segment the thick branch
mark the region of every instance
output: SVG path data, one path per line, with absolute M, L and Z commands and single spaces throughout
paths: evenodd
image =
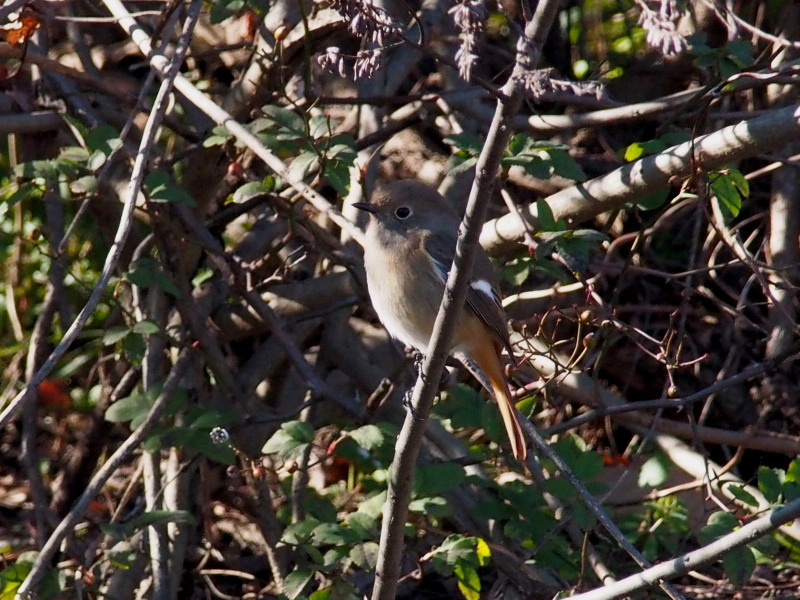
M 745 159 L 779 147 L 797 138 L 800 133 L 800 106 L 796 105 L 725 128 L 671 148 L 657 155 L 647 157 L 584 183 L 560 191 L 545 198 L 556 218 L 575 223 L 587 220 L 602 213 L 622 206 L 668 186 L 673 177 L 686 177 L 692 174 L 692 169 L 708 170 Z M 522 239 L 525 230 L 517 215 L 510 214 L 486 223 L 481 234 L 481 244 L 489 253 L 498 253 Z M 520 208 L 520 213 L 534 230 L 538 225 L 538 216 L 535 204 Z

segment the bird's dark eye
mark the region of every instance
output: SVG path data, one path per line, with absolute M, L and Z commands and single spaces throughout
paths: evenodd
M 395 210 L 395 214 L 399 219 L 403 219 L 403 220 L 407 218 L 411 215 L 411 211 L 408 207 L 404 206 L 401 206 Z

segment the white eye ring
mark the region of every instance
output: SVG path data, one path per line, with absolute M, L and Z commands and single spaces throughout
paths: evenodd
M 400 219 L 403 220 L 407 219 L 412 213 L 411 209 L 406 206 L 400 206 L 395 211 L 395 216 Z

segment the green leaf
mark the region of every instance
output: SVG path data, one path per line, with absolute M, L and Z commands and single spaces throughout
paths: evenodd
M 308 445 L 313 439 L 314 431 L 311 425 L 306 422 L 300 421 L 290 421 L 283 424 L 264 445 L 262 448 L 262 453 L 267 454 L 276 453 L 285 460 L 292 460 L 299 459 L 305 451 Z
M 454 573 L 456 576 L 459 590 L 466 600 L 480 600 L 481 582 L 476 570 L 470 566 L 461 564 L 455 566 Z
M 540 231 L 559 231 L 564 229 L 564 224 L 557 222 L 550 206 L 544 199 L 538 199 L 536 202 L 537 214 L 540 225 Z
M 131 330 L 125 326 L 112 326 L 105 331 L 102 340 L 103 345 L 113 345 L 123 339 L 131 333 Z
M 242 203 L 256 197 L 261 196 L 269 192 L 265 183 L 261 181 L 256 181 L 252 182 L 248 182 L 239 187 L 232 195 L 232 201 L 235 203 Z
M 458 155 L 453 155 L 448 162 L 448 173 L 451 175 L 456 175 L 467 171 L 476 165 L 477 161 L 477 157 L 466 157 Z
M 301 181 L 305 178 L 307 174 L 319 167 L 319 158 L 316 153 L 308 152 L 301 152 L 292 162 L 289 168 L 289 174 L 296 180 Z
M 786 471 L 785 478 L 786 482 L 800 483 L 800 459 L 793 459 L 790 463 Z
M 503 265 L 501 273 L 504 279 L 513 286 L 521 286 L 529 277 L 531 270 L 532 260 L 528 257 L 521 257 L 507 262 Z
M 414 489 L 414 493 L 419 496 L 432 496 L 441 494 L 451 490 L 461 484 L 464 480 L 466 476 L 465 466 L 454 463 L 441 463 L 439 464 L 426 465 L 418 468 L 415 475 Z
M 739 213 L 741 209 L 743 198 L 749 196 L 749 184 L 740 171 L 732 168 L 726 171 L 714 173 L 710 174 L 711 187 L 712 191 L 719 201 L 721 210 L 727 218 L 735 218 Z
M 631 162 L 637 160 L 645 154 L 645 150 L 643 144 L 639 142 L 634 142 L 627 147 L 623 156 L 626 161 Z
M 427 497 L 413 500 L 409 506 L 409 511 L 430 517 L 441 518 L 449 516 L 452 511 L 451 506 L 445 498 L 439 497 Z
M 769 468 L 761 465 L 758 470 L 758 488 L 764 495 L 766 500 L 771 503 L 776 503 L 780 497 L 782 492 L 782 486 L 785 479 L 785 474 L 782 470 Z
M 9 209 L 18 203 L 32 197 L 40 197 L 41 191 L 39 187 L 31 183 L 22 183 L 17 189 L 3 200 L 6 209 Z
M 351 167 L 354 163 L 355 153 L 353 153 L 353 160 L 346 160 L 346 156 L 342 159 L 326 160 L 324 164 L 323 176 L 337 192 L 340 196 L 344 197 L 348 194 L 350 187 L 350 171 Z
M 466 133 L 461 133 L 445 137 L 444 141 L 450 144 L 459 150 L 466 151 L 472 155 L 478 155 L 482 150 L 484 142 L 482 138 L 474 134 Z
M 734 550 L 722 558 L 724 570 L 732 585 L 737 588 L 741 588 L 750 578 L 756 566 L 755 556 L 753 552 L 750 548 L 745 546 Z
M 478 561 L 478 566 L 484 567 L 488 565 L 492 554 L 489 546 L 483 538 L 478 537 L 474 539 L 476 543 L 475 549 L 476 557 Z
M 642 466 L 639 474 L 637 483 L 639 487 L 657 487 L 663 484 L 668 477 L 670 464 L 667 458 L 663 454 L 659 453 L 648 459 Z
M 174 184 L 167 173 L 162 171 L 152 171 L 145 179 L 145 186 L 149 193 L 149 201 L 157 203 L 169 203 L 173 202 L 186 204 L 191 207 L 195 207 L 196 203 L 193 197 L 187 193 L 184 189 L 179 186 Z
M 379 544 L 373 541 L 366 541 L 362 544 L 357 545 L 351 549 L 349 557 L 356 566 L 366 571 L 374 571 L 377 566 L 379 551 Z
M 737 484 L 730 484 L 727 489 L 735 498 L 751 507 L 756 507 L 760 504 L 757 499 L 745 489 L 743 485 Z
M 179 292 L 177 287 L 173 281 L 163 272 L 160 266 L 154 259 L 148 257 L 144 257 L 137 260 L 132 264 L 132 268 L 125 275 L 126 279 L 133 284 L 146 289 L 154 286 L 158 287 L 167 293 L 175 297 L 179 297 Z
M 723 511 L 717 511 L 709 516 L 706 526 L 701 529 L 698 533 L 698 539 L 703 544 L 708 544 L 725 535 L 732 532 L 739 524 L 738 520 L 733 514 Z
M 321 523 L 312 531 L 312 542 L 318 545 L 330 545 L 353 544 L 359 541 L 358 536 L 350 529 L 337 523 Z
M 666 201 L 669 196 L 670 190 L 667 188 L 663 188 L 639 198 L 635 203 L 636 206 L 643 210 L 653 210 L 662 206 Z
M 553 167 L 554 173 L 568 179 L 578 182 L 583 182 L 587 179 L 586 175 L 578 163 L 566 150 L 557 149 L 553 149 L 549 151 Z
M 384 444 L 385 438 L 383 431 L 376 425 L 369 424 L 351 431 L 347 435 L 357 443 L 361 447 L 368 451 L 374 450 Z
M 148 320 L 145 320 L 138 322 L 133 326 L 132 331 L 137 334 L 144 335 L 151 335 L 156 334 L 160 332 L 160 328 L 155 322 Z
M 481 426 L 481 410 L 485 402 L 476 390 L 464 384 L 458 384 L 450 388 L 445 400 L 436 404 L 434 408 L 435 414 L 440 418 L 445 419 L 450 418 L 453 429 L 476 428 Z
M 145 394 L 135 393 L 127 397 L 118 400 L 109 406 L 105 414 L 106 421 L 117 423 L 143 419 L 149 411 L 152 404 Z
M 70 191 L 74 194 L 90 194 L 96 192 L 99 187 L 98 179 L 93 175 L 86 175 L 69 183 Z
M 129 570 L 136 562 L 139 552 L 129 540 L 122 540 L 118 542 L 107 551 L 108 558 L 111 564 L 117 568 L 124 570 Z
M 262 107 L 261 111 L 264 118 L 271 122 L 285 137 L 284 139 L 305 139 L 308 133 L 304 119 L 294 111 L 275 105 L 267 105 Z
M 299 598 L 305 588 L 311 580 L 313 576 L 313 571 L 310 569 L 297 569 L 285 577 L 283 592 L 289 600 L 295 600 Z
M 286 527 L 281 538 L 281 542 L 288 545 L 296 546 L 308 543 L 310 541 L 313 530 L 319 525 L 319 521 L 312 518 L 307 518 L 299 522 L 293 523 Z

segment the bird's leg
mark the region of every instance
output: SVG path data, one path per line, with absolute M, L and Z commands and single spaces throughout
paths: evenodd
M 415 409 L 412 403 L 413 395 L 413 387 L 407 390 L 404 394 L 402 402 L 404 407 L 412 413 L 412 416 L 416 416 L 415 413 Z
M 413 354 L 414 366 L 418 376 L 423 377 L 423 367 L 425 356 L 423 353 L 416 351 L 415 350 Z

